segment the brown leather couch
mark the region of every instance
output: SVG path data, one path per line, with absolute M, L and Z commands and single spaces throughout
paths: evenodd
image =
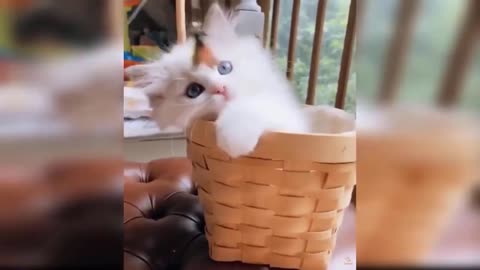
M 129 162 L 125 165 L 124 210 L 124 270 L 251 270 L 262 270 L 273 269 L 266 266 L 242 264 L 237 262 L 233 263 L 213 262 L 208 255 L 208 245 L 203 231 L 204 223 L 202 208 L 196 195 L 194 185 L 190 177 L 192 168 L 189 160 L 184 158 L 175 158 L 171 159 L 155 160 L 148 163 L 141 163 Z

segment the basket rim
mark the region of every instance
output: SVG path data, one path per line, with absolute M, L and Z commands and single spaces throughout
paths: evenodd
M 287 132 L 273 131 L 269 131 L 264 135 L 273 136 L 277 135 L 284 136 L 307 137 L 330 137 L 349 138 L 353 137 L 355 138 L 357 133 L 356 130 L 351 130 L 353 131 L 348 131 L 335 133 L 317 132 L 313 133 L 313 132 L 299 133 Z M 209 128 L 215 128 L 216 125 L 214 121 L 198 119 L 198 120 L 193 121 L 192 126 L 199 123 L 203 123 L 204 125 L 208 125 Z M 187 132 L 187 137 L 190 138 L 190 136 L 191 132 Z
M 256 149 L 244 157 L 276 160 L 287 160 L 308 161 L 324 163 L 347 163 L 356 161 L 356 131 L 337 134 L 303 134 L 276 132 L 266 133 L 259 140 Z M 203 120 L 193 122 L 187 133 L 187 142 L 199 145 L 216 152 L 221 151 L 218 147 L 216 137 L 216 131 L 215 122 Z

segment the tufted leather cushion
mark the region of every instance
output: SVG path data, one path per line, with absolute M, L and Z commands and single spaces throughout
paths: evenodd
M 124 173 L 125 177 L 124 200 L 124 269 L 129 270 L 224 270 L 263 270 L 272 269 L 265 266 L 253 265 L 238 263 L 222 263 L 212 261 L 208 255 L 208 245 L 203 230 L 204 226 L 203 211 L 195 192 L 194 185 L 190 177 L 192 168 L 189 160 L 184 158 L 171 158 L 152 161 L 148 163 L 126 162 Z

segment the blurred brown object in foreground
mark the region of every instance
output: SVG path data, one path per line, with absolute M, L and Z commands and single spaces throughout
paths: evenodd
M 475 182 L 480 179 L 478 167 L 480 161 L 478 132 L 473 121 L 451 112 L 424 108 L 397 108 L 378 109 L 367 112 L 359 112 L 358 132 L 357 139 L 358 159 L 357 174 L 358 178 L 357 211 L 357 261 L 359 266 L 374 265 L 416 265 L 424 262 L 454 212 L 469 196 Z
M 113 160 L 82 160 L 65 160 L 38 167 L 0 166 L 0 267 L 39 267 L 43 268 L 62 267 L 79 267 L 84 269 L 105 267 L 109 269 L 120 269 L 122 261 L 122 198 L 123 194 L 121 161 Z

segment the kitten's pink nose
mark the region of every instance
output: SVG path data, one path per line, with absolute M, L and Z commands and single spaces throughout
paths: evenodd
M 213 94 L 222 95 L 226 98 L 227 98 L 227 92 L 225 86 L 220 85 L 216 85 L 211 88 L 211 90 Z

